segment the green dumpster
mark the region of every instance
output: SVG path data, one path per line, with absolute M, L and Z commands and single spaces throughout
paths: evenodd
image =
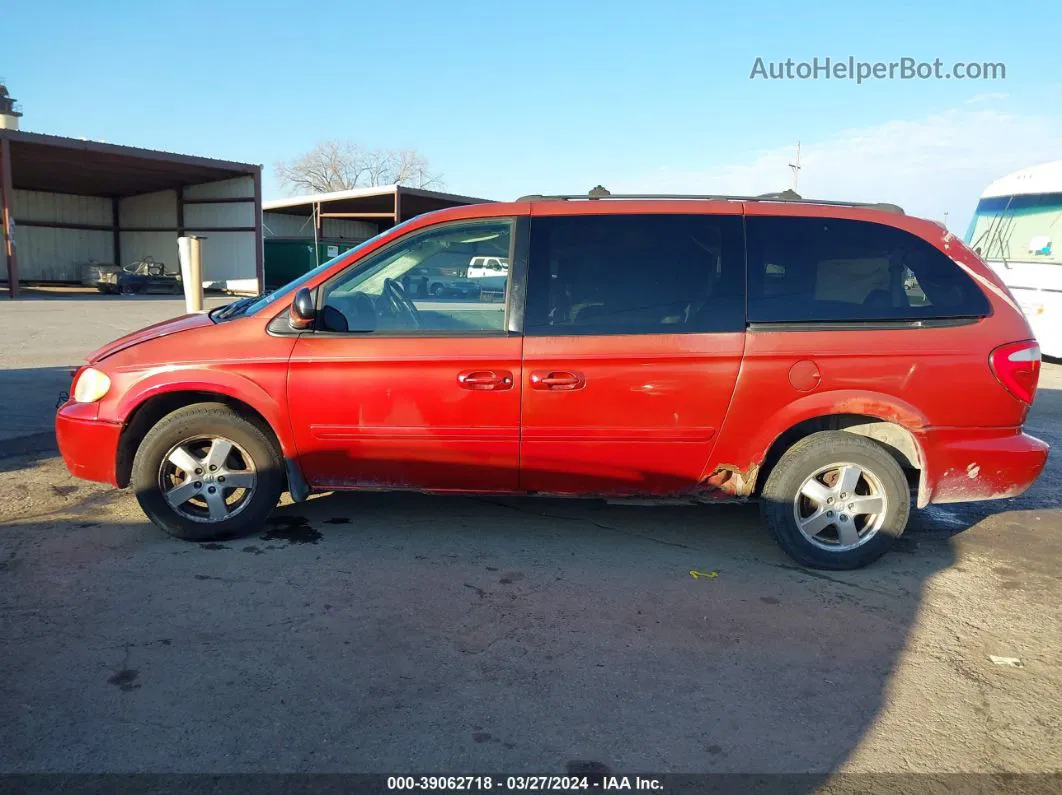
M 357 245 L 357 241 L 346 240 L 318 241 L 316 257 L 314 251 L 314 241 L 301 239 L 268 239 L 264 240 L 264 273 L 266 290 L 270 290 L 283 285 L 300 276 L 318 265 Z

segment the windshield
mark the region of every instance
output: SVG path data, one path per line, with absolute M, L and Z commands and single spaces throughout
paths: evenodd
M 240 315 L 251 315 L 256 313 L 283 296 L 287 295 L 313 280 L 317 276 L 326 271 L 336 263 L 360 251 L 374 243 L 384 235 L 404 228 L 410 224 L 413 219 L 408 219 L 401 223 L 384 231 L 344 252 L 314 268 L 286 284 L 262 295 L 246 306 L 241 308 Z
M 1048 193 L 981 198 L 965 237 L 966 243 L 985 260 L 1062 264 L 1062 245 L 1058 239 L 1062 228 L 1062 193 Z

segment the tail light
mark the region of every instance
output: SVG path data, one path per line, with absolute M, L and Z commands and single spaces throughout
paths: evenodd
M 1010 343 L 995 348 L 991 353 L 989 359 L 992 371 L 1007 391 L 1026 404 L 1031 405 L 1035 396 L 1041 365 L 1041 357 L 1039 345 L 1033 340 Z

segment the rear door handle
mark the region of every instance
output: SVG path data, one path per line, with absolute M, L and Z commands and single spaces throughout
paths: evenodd
M 585 377 L 581 372 L 569 371 L 536 370 L 530 374 L 530 384 L 532 389 L 556 391 L 570 391 L 580 389 L 585 386 Z
M 513 376 L 511 372 L 507 371 L 479 370 L 465 370 L 458 374 L 457 379 L 460 386 L 467 389 L 479 391 L 497 391 L 511 389 L 513 385 Z

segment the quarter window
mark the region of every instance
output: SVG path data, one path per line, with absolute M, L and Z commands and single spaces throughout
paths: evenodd
M 838 219 L 752 216 L 746 219 L 749 270 L 748 317 L 750 322 L 828 322 L 978 317 L 989 313 L 988 301 L 974 282 L 950 258 L 924 240 L 899 228 L 869 222 Z
M 740 216 L 665 215 L 582 215 L 541 217 L 532 219 L 527 307 L 525 317 L 526 335 L 585 335 L 679 333 L 743 330 L 744 326 L 744 254 Z
M 417 233 L 358 263 L 326 286 L 321 304 L 321 328 L 326 331 L 395 333 L 399 334 L 432 333 L 503 332 L 505 323 L 505 300 L 508 283 L 508 270 L 486 272 L 474 265 L 488 257 L 507 259 L 510 253 L 511 222 L 507 219 L 447 225 Z

